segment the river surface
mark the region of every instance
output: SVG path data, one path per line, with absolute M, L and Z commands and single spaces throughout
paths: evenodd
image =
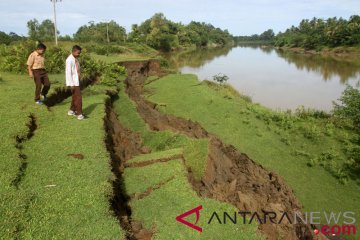
M 230 84 L 241 93 L 250 96 L 254 102 L 265 106 L 275 110 L 285 110 L 290 109 L 294 110 L 301 105 L 305 107 L 329 112 L 333 107 L 333 101 L 337 101 L 341 95 L 347 84 L 359 88 L 360 84 L 360 61 L 359 57 L 345 57 L 325 56 L 295 53 L 291 51 L 287 51 L 270 48 L 263 48 L 259 46 L 239 46 L 232 48 L 204 49 L 189 52 L 177 53 L 166 56 L 171 65 L 183 73 L 192 73 L 197 75 L 200 80 L 212 80 L 214 75 L 221 73 L 229 77 L 228 83 Z

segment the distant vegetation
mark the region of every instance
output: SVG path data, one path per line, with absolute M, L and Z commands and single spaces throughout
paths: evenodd
M 182 46 L 194 46 L 198 47 L 219 46 L 223 46 L 233 42 L 233 38 L 227 30 L 222 30 L 213 26 L 213 25 L 202 22 L 191 21 L 187 26 L 180 23 L 176 23 L 168 20 L 163 14 L 159 13 L 139 25 L 134 24 L 130 33 L 128 39 L 133 42 L 145 43 L 154 48 L 159 50 L 163 50 L 167 51 L 178 48 Z
M 320 18 L 305 19 L 300 22 L 298 26 L 293 26 L 275 35 L 272 29 L 267 30 L 260 35 L 256 34 L 249 36 L 240 36 L 234 37 L 236 43 L 251 42 L 264 42 L 279 47 L 296 47 L 308 49 L 314 49 L 319 50 L 325 47 L 332 48 L 342 46 L 360 46 L 360 15 L 353 15 L 347 21 L 346 19 L 333 17 L 325 20 Z
M 263 32 L 263 33 L 259 35 L 260 34 L 254 34 L 250 36 L 238 36 L 234 37 L 235 42 L 237 43 L 250 42 L 270 42 L 274 40 L 275 34 L 273 30 L 272 29 L 268 29 L 268 30 Z
M 234 40 L 233 36 L 227 30 L 223 30 L 207 23 L 193 21 L 186 25 L 169 20 L 161 13 L 157 13 L 139 25 L 134 23 L 131 32 L 127 34 L 125 28 L 114 21 L 96 23 L 90 22 L 86 25 L 81 26 L 73 36 L 60 36 L 58 40 L 84 42 L 119 44 L 128 43 L 145 44 L 157 50 L 165 51 L 169 51 L 181 48 L 196 47 L 216 47 L 233 44 Z M 46 19 L 40 23 L 37 19 L 33 19 L 27 22 L 29 40 L 50 41 L 54 39 L 54 26 L 52 20 Z M 8 45 L 13 42 L 27 38 L 21 37 L 13 33 L 7 34 L 0 31 L 0 44 L 4 44 Z
M 11 32 L 8 34 L 7 34 L 4 32 L 0 31 L 0 44 L 3 44 L 8 45 L 12 42 L 19 41 L 25 39 L 25 37 L 20 36 L 13 32 Z
M 341 18 L 336 18 L 336 17 L 325 20 L 318 18 L 314 18 L 310 20 L 306 19 L 301 21 L 298 27 L 293 26 L 282 33 L 277 34 L 274 41 L 275 46 L 279 46 L 300 47 L 308 49 L 314 49 L 324 47 L 352 46 L 360 44 L 360 15 L 353 15 L 348 20 Z
M 74 41 L 87 42 L 106 43 L 109 39 L 109 42 L 116 43 L 121 43 L 125 41 L 126 39 L 126 32 L 125 28 L 121 26 L 114 21 L 110 21 L 109 23 L 103 22 L 95 24 L 95 23 L 90 21 L 88 25 L 81 26 L 78 30 L 74 35 Z M 109 38 L 108 40 L 107 37 L 107 29 L 109 34 Z
M 158 13 L 140 24 L 133 24 L 131 32 L 127 33 L 124 27 L 113 21 L 96 23 L 90 22 L 86 25 L 81 26 L 73 36 L 60 36 L 58 40 L 85 42 L 104 43 L 121 44 L 126 43 L 145 44 L 157 50 L 168 51 L 184 48 L 195 47 L 220 47 L 222 46 L 243 43 L 263 43 L 273 45 L 279 47 L 295 47 L 320 50 L 325 47 L 332 48 L 342 46 L 360 46 L 360 15 L 352 15 L 349 20 L 334 17 L 326 19 L 316 18 L 302 20 L 298 26 L 293 26 L 282 32 L 275 34 L 273 30 L 269 29 L 260 34 L 254 34 L 250 36 L 232 36 L 227 30 L 223 30 L 208 23 L 193 21 L 186 25 L 181 23 L 174 22 L 168 19 L 162 13 Z M 27 22 L 29 38 L 33 40 L 50 41 L 54 38 L 54 27 L 52 21 L 47 19 L 40 23 L 37 19 L 33 19 Z M 8 45 L 13 42 L 27 38 L 13 33 L 8 33 L 0 32 L 0 44 L 4 44 Z

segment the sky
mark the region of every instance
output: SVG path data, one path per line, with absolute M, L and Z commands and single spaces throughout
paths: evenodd
M 186 24 L 193 20 L 210 23 L 215 26 L 224 29 L 228 29 L 232 35 L 247 35 L 258 34 L 270 28 L 276 33 L 299 23 L 302 19 L 338 17 L 348 18 L 352 15 L 360 14 L 360 0 L 243 0 L 178 0 L 174 1 L 166 0 L 132 0 L 128 1 L 118 0 L 63 0 L 56 3 L 58 28 L 61 35 L 72 34 L 76 32 L 79 27 L 91 21 L 97 22 L 114 20 L 129 31 L 131 30 L 131 25 L 135 23 L 139 24 L 156 13 L 161 12 L 170 20 Z M 28 20 L 35 18 L 41 21 L 48 18 L 53 20 L 53 3 L 49 0 L 0 0 L 0 31 L 16 33 L 27 36 L 27 29 L 26 24 Z

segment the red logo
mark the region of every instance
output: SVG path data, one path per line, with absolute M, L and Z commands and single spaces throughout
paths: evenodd
M 202 209 L 202 205 L 199 206 L 182 214 L 176 217 L 176 220 L 181 223 L 184 224 L 189 227 L 194 229 L 195 230 L 199 232 L 202 232 L 202 228 L 196 225 L 200 217 L 200 210 Z M 196 214 L 196 220 L 195 224 L 189 222 L 184 219 L 185 218 L 194 213 Z

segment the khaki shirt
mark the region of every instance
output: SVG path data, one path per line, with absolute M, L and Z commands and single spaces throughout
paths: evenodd
M 37 51 L 34 51 L 34 52 L 30 54 L 27 61 L 27 65 L 31 67 L 31 69 L 45 69 L 45 61 L 44 56 L 37 53 Z

